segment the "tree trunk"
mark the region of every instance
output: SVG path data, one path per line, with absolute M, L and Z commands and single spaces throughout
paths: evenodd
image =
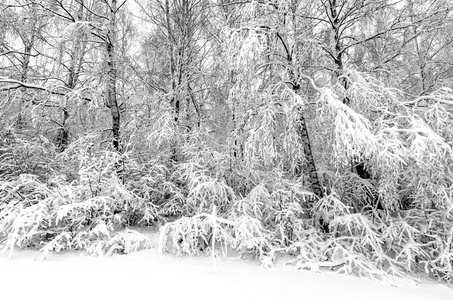
M 314 193 L 318 198 L 322 198 L 324 196 L 322 187 L 320 183 L 317 171 L 316 164 L 314 159 L 309 136 L 305 119 L 301 111 L 299 111 L 299 125 L 297 130 L 302 142 L 304 153 L 305 158 L 307 162 L 309 181 L 311 185 L 312 189 Z
M 341 22 L 339 14 L 337 10 L 338 9 L 336 0 L 329 1 L 330 5 L 328 12 L 331 26 L 330 39 L 331 43 L 331 47 L 330 52 L 335 64 L 335 69 L 332 75 L 332 81 L 334 84 L 339 83 L 346 91 L 348 88 L 348 83 L 345 77 L 341 77 L 344 72 L 343 54 L 343 50 L 341 46 L 341 39 L 340 24 Z M 348 106 L 351 100 L 346 96 L 342 97 L 342 102 Z
M 83 60 L 83 53 L 85 48 L 85 44 L 83 41 L 83 34 L 81 30 L 77 30 L 76 35 L 71 51 L 71 60 L 69 70 L 68 79 L 66 83 L 66 87 L 70 90 L 74 89 L 77 83 L 79 77 L 81 65 Z M 62 108 L 63 110 L 61 126 L 58 131 L 57 138 L 57 146 L 62 153 L 67 147 L 69 143 L 69 129 L 67 126 L 67 122 L 70 117 L 68 110 L 68 103 L 69 97 L 65 95 L 65 107 Z M 77 18 L 78 22 L 83 20 L 83 6 L 84 5 L 80 4 Z
M 168 45 L 169 55 L 169 67 L 170 89 L 170 105 L 172 110 L 174 122 L 175 130 L 177 129 L 177 125 L 179 120 L 179 101 L 176 94 L 176 65 L 174 57 L 174 46 L 175 40 L 171 25 L 170 4 L 169 0 L 165 0 L 165 18 L 167 34 Z M 171 142 L 171 151 L 170 162 L 177 162 L 177 144 L 176 140 Z
M 311 144 L 306 123 L 305 118 L 301 109 L 299 107 L 299 122 L 298 126 L 297 131 L 299 135 L 303 146 L 304 154 L 307 163 L 309 180 L 310 184 L 315 195 L 319 198 L 323 198 L 323 190 L 319 180 L 316 165 L 311 147 Z M 290 65 L 289 73 L 288 71 L 294 93 L 298 94 L 301 88 L 301 84 L 296 81 L 294 72 L 292 70 L 292 58 L 288 52 L 288 56 L 287 60 Z
M 119 141 L 120 143 L 120 113 L 117 101 L 116 86 L 117 77 L 117 73 L 115 59 L 115 49 L 116 35 L 115 31 L 116 23 L 117 0 L 111 0 L 111 4 L 107 6 L 109 18 L 108 31 L 106 40 L 107 62 L 107 104 L 110 108 L 112 120 L 113 146 L 114 149 L 119 152 L 120 150 Z
M 61 126 L 58 130 L 57 136 L 56 139 L 56 147 L 57 145 L 59 151 L 62 152 L 66 149 L 69 143 L 69 129 L 67 128 L 67 124 L 66 124 L 69 119 L 70 116 L 67 110 L 67 107 L 63 107 L 63 120 L 62 118 Z M 67 98 L 69 97 L 65 96 L 66 100 L 67 103 Z
M 32 29 L 30 37 L 25 36 L 21 37 L 24 44 L 24 54 L 22 55 L 23 59 L 21 63 L 21 75 L 20 79 L 22 83 L 27 83 L 28 79 L 28 75 L 30 66 L 30 60 L 31 54 L 35 41 L 35 33 Z M 26 121 L 23 115 L 23 111 L 20 111 L 16 121 L 16 125 L 18 129 L 24 128 L 26 125 Z M 24 107 L 25 103 L 24 99 L 25 95 L 22 95 L 20 102 L 20 107 Z M 21 88 L 21 93 L 25 94 L 26 88 L 25 87 Z
M 308 169 L 308 176 L 311 187 L 315 195 L 320 199 L 324 197 L 323 190 L 318 175 L 316 165 L 313 154 L 309 135 L 307 127 L 305 118 L 301 109 L 299 107 L 299 122 L 297 130 L 301 140 Z M 296 94 L 300 88 L 300 84 L 293 82 L 293 89 Z

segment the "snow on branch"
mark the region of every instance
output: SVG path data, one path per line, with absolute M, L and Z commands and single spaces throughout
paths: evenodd
M 371 125 L 369 120 L 364 116 L 356 112 L 350 107 L 342 103 L 338 98 L 339 97 L 329 89 L 324 88 L 320 97 L 320 101 L 326 105 L 321 108 L 326 114 L 334 118 L 335 146 L 334 148 L 340 161 L 347 163 L 350 159 L 355 158 L 364 157 L 369 158 L 378 151 L 379 147 L 377 139 L 371 131 Z
M 53 88 L 23 82 L 13 79 L 5 77 L 0 77 L 0 92 L 19 89 L 22 88 L 31 89 L 48 92 L 53 95 L 57 95 L 64 96 L 68 95 L 74 91 L 64 87 L 60 86 Z M 86 101 L 92 101 L 92 99 L 88 97 L 80 97 Z M 64 91 L 58 91 L 62 89 Z
M 452 89 L 447 87 L 443 87 L 435 91 L 429 95 L 420 96 L 415 99 L 411 101 L 404 102 L 403 105 L 408 106 L 413 106 L 417 107 L 418 106 L 420 102 L 424 101 L 429 102 L 439 103 L 451 106 L 453 106 L 453 94 Z

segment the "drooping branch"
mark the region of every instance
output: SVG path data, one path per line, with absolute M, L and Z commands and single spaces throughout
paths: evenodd
M 447 105 L 452 106 L 453 106 L 453 94 L 438 93 L 432 93 L 434 94 L 421 96 L 411 101 L 404 102 L 403 105 L 408 106 L 418 106 L 418 104 L 422 101 L 430 101 Z M 450 92 L 451 93 L 451 89 Z

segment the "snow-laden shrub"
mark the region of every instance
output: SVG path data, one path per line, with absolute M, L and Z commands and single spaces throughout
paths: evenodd
M 272 251 L 289 253 L 298 257 L 289 262 L 295 264 L 297 268 L 304 268 L 316 271 L 322 268 L 333 269 L 339 272 L 354 275 L 358 275 L 381 280 L 390 278 L 394 276 L 405 277 L 410 277 L 421 272 L 433 275 L 443 281 L 451 282 L 452 278 L 453 256 L 453 249 L 451 248 L 453 220 L 452 216 L 453 206 L 444 211 L 434 210 L 424 212 L 417 209 L 408 210 L 397 215 L 393 215 L 373 210 L 353 213 L 353 207 L 346 206 L 334 193 L 320 200 L 316 205 L 313 213 L 316 219 L 328 220 L 330 230 L 328 234 L 322 234 L 314 228 L 309 229 L 302 227 L 294 228 L 296 238 L 288 246 L 278 249 L 273 247 Z
M 159 250 L 162 256 L 164 251 L 175 253 L 177 255 L 192 255 L 197 254 L 201 251 L 210 251 L 215 258 L 217 249 L 220 248 L 224 256 L 230 248 L 243 255 L 251 254 L 256 256 L 267 266 L 271 265 L 269 258 L 270 244 L 262 224 L 259 220 L 253 218 L 248 216 L 242 216 L 236 219 L 231 220 L 220 217 L 216 215 L 216 208 L 214 205 L 212 214 L 204 213 L 198 214 L 190 218 L 184 217 L 173 222 L 168 223 L 161 228 L 159 246 Z
M 51 177 L 46 184 L 42 182 L 34 175 L 21 174 L 17 179 L 9 181 L 0 181 L 0 232 L 2 233 L 1 248 L 11 256 L 15 247 L 27 247 L 32 246 L 40 248 L 46 253 L 51 250 L 59 251 L 65 249 L 81 249 L 93 254 L 98 254 L 106 252 L 119 251 L 119 237 L 115 238 L 115 230 L 127 225 L 144 224 L 152 224 L 157 215 L 156 207 L 149 199 L 139 196 L 133 192 L 129 191 L 116 174 L 119 158 L 118 154 L 106 151 L 97 155 L 92 155 L 82 149 L 77 156 L 79 164 L 78 179 L 70 183 L 60 177 Z M 136 235 L 134 243 L 132 238 L 122 243 L 126 251 L 136 248 L 136 242 L 149 246 L 146 240 Z
M 41 180 L 45 181 L 54 174 L 54 170 L 56 166 L 55 161 L 56 153 L 55 148 L 43 135 L 37 135 L 30 139 L 26 138 L 25 133 L 11 128 L 6 128 L 0 131 L 0 180 L 12 180 L 21 174 L 36 174 Z
M 260 259 L 263 265 L 272 266 L 281 252 L 295 257 L 289 261 L 298 267 L 313 270 L 332 269 L 342 273 L 364 276 L 380 280 L 388 279 L 394 276 L 412 276 L 420 272 L 426 272 L 445 280 L 451 280 L 451 249 L 447 246 L 449 233 L 448 226 L 451 222 L 451 203 L 449 189 L 438 190 L 436 198 L 436 207 L 450 208 L 436 222 L 430 223 L 431 218 L 426 219 L 426 225 L 409 217 L 408 211 L 401 210 L 400 204 L 391 207 L 398 210 L 376 210 L 376 199 L 388 200 L 389 195 L 394 195 L 397 202 L 402 201 L 401 196 L 411 197 L 414 190 L 397 191 L 393 194 L 380 190 L 385 183 L 384 168 L 395 166 L 396 177 L 400 178 L 402 172 L 407 172 L 410 152 L 405 149 L 409 144 L 397 129 L 383 122 L 383 126 L 375 130 L 371 126 L 367 134 L 374 135 L 376 148 L 371 147 L 370 164 L 375 168 L 372 180 L 366 180 L 350 173 L 340 174 L 330 174 L 330 192 L 312 206 L 314 195 L 306 190 L 300 182 L 289 177 L 277 168 L 271 171 L 257 170 L 247 165 L 236 164 L 223 155 L 211 149 L 199 140 L 194 144 L 188 143 L 182 147 L 187 161 L 176 166 L 171 173 L 169 198 L 163 202 L 162 211 L 173 212 L 172 217 L 180 217 L 161 228 L 160 251 L 183 255 L 195 255 L 205 251 L 214 255 L 219 249 L 222 254 L 229 249 L 233 249 L 243 255 L 251 254 Z M 322 222 L 329 225 L 329 233 L 322 233 L 319 227 Z M 437 227 L 436 232 L 421 233 L 431 226 Z M 391 141 L 387 154 L 383 149 L 387 140 Z M 216 215 L 211 212 L 215 207 Z M 389 182 L 394 188 L 395 182 Z M 379 169 L 378 162 L 383 165 Z

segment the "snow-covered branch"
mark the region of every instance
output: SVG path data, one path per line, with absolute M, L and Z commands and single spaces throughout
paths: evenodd
M 22 82 L 17 80 L 5 77 L 0 77 L 0 92 L 6 92 L 4 91 L 14 90 L 22 88 L 42 91 L 47 92 L 54 95 L 66 96 L 73 91 L 63 86 L 53 87 L 52 88 L 34 84 Z M 81 98 L 86 101 L 92 101 L 92 99 L 85 96 Z

